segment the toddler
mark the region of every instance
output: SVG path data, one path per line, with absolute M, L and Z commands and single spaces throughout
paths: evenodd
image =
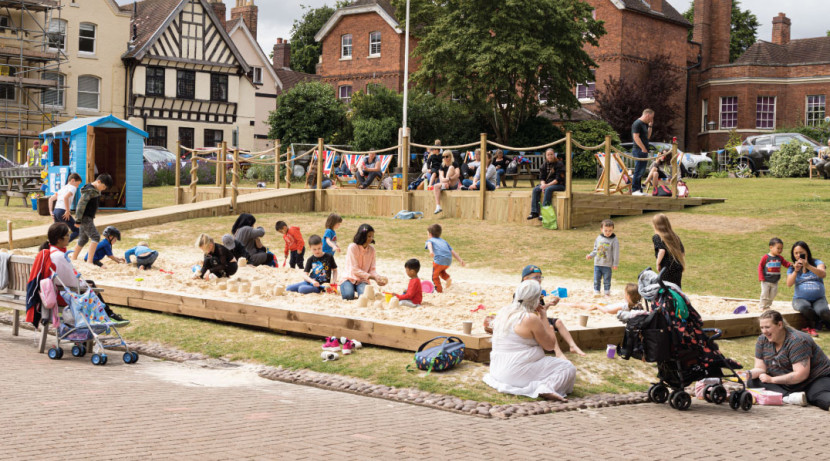
M 317 293 L 321 293 L 325 291 L 325 285 L 330 284 L 332 280 L 336 280 L 337 274 L 337 266 L 333 256 L 323 251 L 323 246 L 321 237 L 315 234 L 310 236 L 308 242 L 312 255 L 307 259 L 303 275 L 303 281 L 286 287 L 287 291 L 297 292 L 301 294 Z
M 400 300 L 399 305 L 409 307 L 419 307 L 422 302 L 422 288 L 421 281 L 418 277 L 418 273 L 420 269 L 420 264 L 419 260 L 414 258 L 406 261 L 405 266 L 406 273 L 410 280 L 407 288 L 403 294 L 398 294 L 394 295 Z
M 103 238 L 95 248 L 95 251 L 92 258 L 92 263 L 99 267 L 103 267 L 102 261 L 104 257 L 108 257 L 117 263 L 124 263 L 125 259 L 114 256 L 113 252 L 112 243 L 117 240 L 121 241 L 121 235 L 119 230 L 113 226 L 107 226 L 102 233 Z M 89 256 L 89 252 L 83 259 L 88 262 Z
M 325 224 L 326 229 L 323 238 L 323 243 L 322 248 L 324 253 L 329 254 L 333 256 L 335 252 L 339 253 L 341 250 L 337 242 L 336 230 L 339 228 L 343 221 L 342 217 L 338 214 L 332 212 L 328 217 Z
M 450 266 L 454 257 L 464 267 L 466 264 L 444 239 L 441 239 L 442 229 L 439 224 L 434 224 L 428 227 L 428 237 L 425 247 L 433 258 L 433 269 L 432 280 L 435 287 L 435 291 L 439 293 L 443 292 L 441 281 L 442 279 L 446 281 L 446 288 L 450 287 L 452 283 L 451 277 L 446 271 Z
M 299 228 L 295 226 L 289 227 L 287 223 L 283 221 L 277 221 L 275 225 L 276 231 L 283 235 L 285 242 L 284 256 L 289 263 L 290 268 L 303 268 L 303 264 L 305 249 L 305 245 Z
M 600 235 L 596 238 L 593 251 L 585 257 L 589 260 L 594 258 L 594 297 L 600 296 L 600 283 L 602 282 L 606 296 L 610 296 L 610 292 L 612 271 L 618 269 L 619 259 L 619 243 L 614 232 L 614 221 L 607 219 L 602 221 Z
M 135 256 L 136 260 L 136 264 L 140 270 L 149 270 L 158 257 L 158 252 L 149 248 L 146 242 L 143 241 L 138 243 L 138 245 L 126 251 L 125 256 L 126 263 L 131 263 L 131 257 Z
M 618 320 L 623 323 L 627 324 L 629 320 L 635 316 L 649 313 L 644 310 L 641 304 L 642 297 L 639 293 L 637 284 L 633 283 L 628 283 L 625 288 L 625 301 L 607 306 L 592 306 L 587 310 L 598 310 L 608 314 L 616 314 Z
M 778 291 L 778 285 L 781 275 L 781 267 L 789 268 L 791 264 L 781 256 L 783 249 L 783 241 L 778 238 L 772 238 L 769 242 L 769 252 L 761 258 L 758 268 L 758 276 L 761 283 L 761 288 L 760 305 L 763 310 L 767 310 L 771 308 L 772 303 L 776 296 Z
M 205 234 L 201 234 L 196 241 L 196 247 L 200 249 L 204 254 L 204 260 L 200 271 L 194 275 L 194 279 L 203 278 L 207 280 L 212 277 L 216 278 L 229 277 L 235 274 L 238 269 L 237 261 L 231 252 L 225 246 L 215 244 L 213 239 L 209 236 Z

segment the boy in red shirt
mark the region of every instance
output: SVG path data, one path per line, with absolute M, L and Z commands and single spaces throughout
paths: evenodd
M 406 272 L 410 279 L 408 286 L 405 292 L 399 295 L 398 294 L 394 295 L 400 300 L 399 305 L 410 307 L 419 307 L 422 302 L 422 287 L 420 279 L 418 277 L 418 273 L 420 269 L 420 262 L 416 259 L 411 259 L 405 262 L 405 266 Z
M 760 304 L 763 310 L 770 309 L 778 291 L 778 284 L 781 276 L 782 268 L 790 268 L 790 263 L 781 256 L 783 249 L 783 241 L 778 238 L 772 238 L 769 242 L 769 253 L 763 256 L 760 261 L 758 268 L 758 275 L 762 288 L 760 299 Z
M 285 221 L 277 221 L 275 225 L 275 230 L 283 235 L 285 242 L 285 246 L 284 255 L 291 268 L 303 268 L 304 260 L 304 241 L 299 228 L 295 226 L 289 227 Z

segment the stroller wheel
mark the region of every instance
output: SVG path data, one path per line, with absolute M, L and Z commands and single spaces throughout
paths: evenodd
M 91 361 L 93 365 L 101 365 L 104 363 L 104 359 L 101 355 L 97 354 L 93 354 L 91 358 Z
M 87 349 L 85 345 L 81 345 L 81 353 L 79 357 L 84 357 L 86 355 L 87 351 Z
M 123 360 L 125 364 L 128 364 L 133 363 L 134 359 L 133 354 L 130 352 L 125 352 L 123 355 Z
M 715 385 L 707 385 L 704 390 L 703 394 L 705 401 L 712 403 L 713 401 L 711 392 Z
M 680 392 L 675 392 L 671 400 L 672 406 L 678 410 L 683 411 L 689 409 L 691 405 L 691 397 L 687 392 L 683 391 L 678 391 Z
M 727 398 L 727 392 L 724 386 L 720 385 L 714 385 L 711 391 L 711 401 L 716 404 L 721 405 Z
M 102 354 L 102 361 L 101 365 L 106 365 L 108 360 L 108 357 L 104 354 Z
M 48 354 L 47 354 L 50 359 L 57 360 L 61 358 L 62 354 L 62 349 L 56 348 L 57 347 L 53 347 L 48 350 Z
M 753 398 L 751 393 L 747 391 L 742 391 L 740 399 L 740 408 L 745 411 L 749 411 L 753 405 Z
M 138 362 L 139 358 L 139 354 L 137 352 L 133 351 L 131 353 L 133 357 L 132 363 L 134 363 Z
M 681 391 L 677 390 L 672 390 L 668 400 L 669 403 L 672 408 L 676 408 L 676 399 L 675 401 L 677 394 Z
M 740 399 L 742 392 L 743 391 L 734 391 L 729 397 L 729 405 L 733 410 L 737 410 L 740 406 Z
M 76 345 L 72 347 L 71 352 L 74 358 L 75 357 L 82 357 L 84 352 L 82 347 L 78 345 Z
M 648 396 L 651 401 L 655 403 L 662 404 L 668 400 L 669 396 L 669 392 L 667 388 L 663 385 L 658 383 L 651 386 L 648 393 Z

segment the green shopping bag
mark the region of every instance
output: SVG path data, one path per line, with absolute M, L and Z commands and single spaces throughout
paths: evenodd
M 543 227 L 547 229 L 554 230 L 558 229 L 557 222 L 556 209 L 552 206 L 543 206 L 541 209 L 542 223 Z

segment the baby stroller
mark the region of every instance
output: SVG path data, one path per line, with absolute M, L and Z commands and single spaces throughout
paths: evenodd
M 130 321 L 112 321 L 106 313 L 104 304 L 92 288 L 81 279 L 82 284 L 85 288 L 85 292 L 75 292 L 64 285 L 56 275 L 54 276 L 64 287 L 59 295 L 68 303 L 59 316 L 60 320 L 57 326 L 56 345 L 48 349 L 48 358 L 55 360 L 62 359 L 64 351 L 61 347 L 61 341 L 74 343 L 71 352 L 74 357 L 84 357 L 88 351 L 93 353 L 91 359 L 92 365 L 106 365 L 108 358 L 105 350 L 124 346 L 123 362 L 127 364 L 135 364 L 139 358 L 137 352 L 130 350 L 118 331 L 117 327 L 128 325 Z M 118 339 L 106 345 L 104 341 Z M 103 336 L 112 334 L 116 336 Z
M 749 412 L 753 403 L 753 399 L 744 382 L 734 370 L 742 368 L 740 364 L 722 355 L 715 341 L 722 336 L 722 331 L 717 329 L 704 329 L 702 320 L 685 295 L 673 284 L 668 285 L 649 268 L 639 275 L 640 294 L 646 299 L 648 314 L 632 318 L 627 325 L 623 341 L 618 347 L 618 354 L 626 360 L 632 357 L 657 364 L 659 382 L 653 384 L 648 391 L 649 400 L 656 403 L 670 402 L 671 407 L 682 411 L 690 408 L 692 398 L 684 389 L 694 382 L 708 378 L 715 378 L 718 382 L 706 385 L 703 395 L 706 401 L 717 404 L 727 401 L 733 410 L 742 409 Z M 723 378 L 735 379 L 743 388 L 729 395 L 723 384 Z M 652 304 L 648 310 L 648 301 Z

